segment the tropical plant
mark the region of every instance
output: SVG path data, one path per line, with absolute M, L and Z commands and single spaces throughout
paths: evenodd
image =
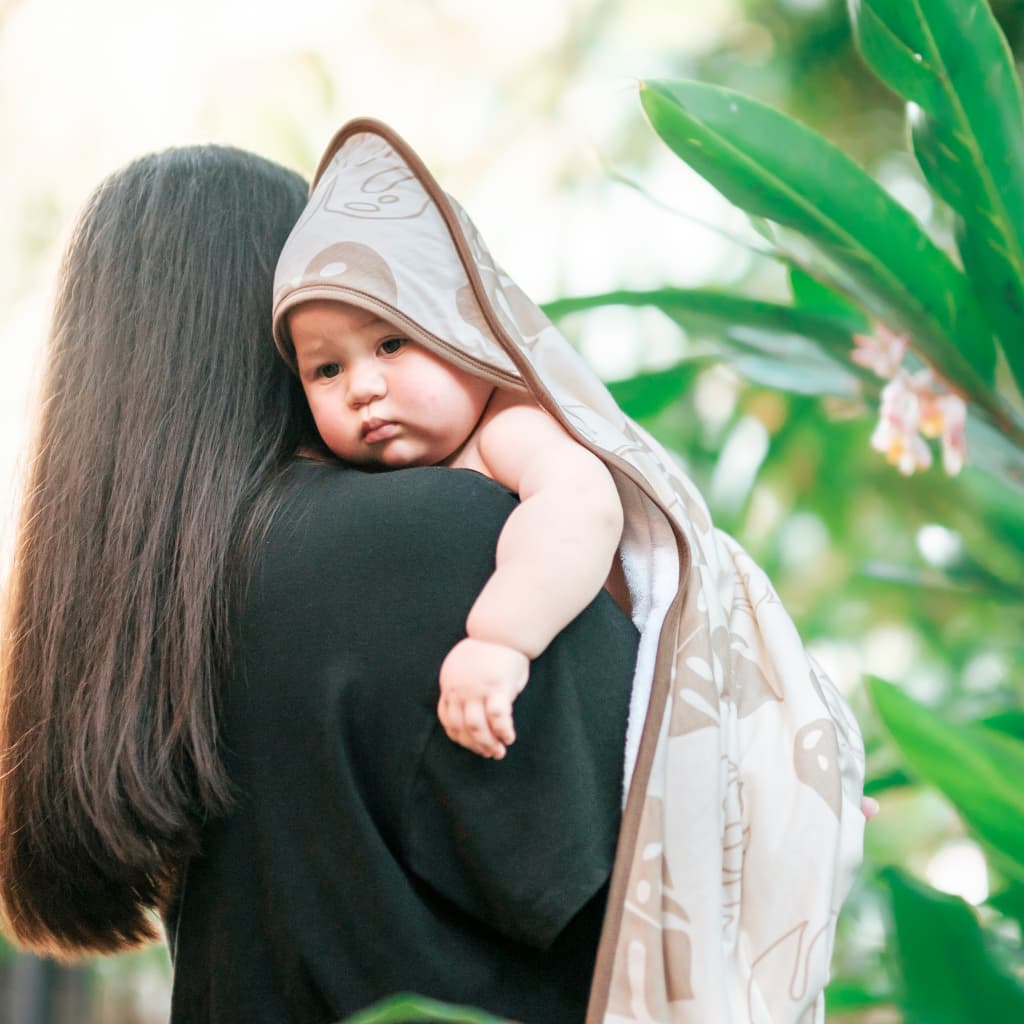
M 444 1022 L 448 1024 L 510 1024 L 503 1020 L 480 1010 L 441 1002 L 412 994 L 399 994 L 381 1001 L 338 1024 L 411 1024 L 415 1022 Z
M 650 415 L 672 404 L 708 359 L 723 359 L 755 383 L 802 395 L 834 396 L 880 414 L 869 442 L 906 476 L 928 468 L 934 459 L 926 438 L 940 438 L 947 485 L 935 488 L 936 508 L 960 532 L 972 558 L 966 576 L 887 568 L 929 598 L 941 590 L 973 600 L 983 590 L 1019 615 L 1024 589 L 1024 105 L 1011 51 L 985 0 L 850 0 L 850 17 L 860 54 L 876 76 L 906 102 L 910 144 L 924 179 L 955 230 L 945 243 L 836 146 L 792 118 L 731 90 L 695 81 L 642 81 L 640 102 L 657 135 L 681 158 L 751 218 L 764 240 L 765 251 L 789 267 L 790 299 L 775 304 L 718 292 L 667 288 L 564 299 L 547 307 L 554 317 L 607 305 L 654 306 L 700 340 L 692 362 L 619 384 L 618 399 L 635 415 Z M 834 987 L 833 1007 L 853 1009 L 889 1000 L 899 1003 L 908 1024 L 1020 1019 L 1024 1014 L 1019 955 L 1006 940 L 1024 920 L 1024 716 L 1015 708 L 996 718 L 966 722 L 917 704 L 894 687 L 876 679 L 868 687 L 877 715 L 896 747 L 877 759 L 868 790 L 905 787 L 914 779 L 941 791 L 985 851 L 995 893 L 979 912 L 892 867 L 877 873 L 894 921 L 889 944 L 901 967 L 894 989 L 842 978 Z

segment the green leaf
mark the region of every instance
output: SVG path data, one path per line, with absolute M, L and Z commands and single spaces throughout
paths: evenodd
M 619 290 L 591 295 L 561 298 L 545 304 L 543 308 L 549 317 L 557 319 L 573 313 L 611 306 L 652 307 L 660 310 L 685 328 L 716 333 L 736 324 L 786 335 L 800 335 L 813 341 L 843 364 L 847 362 L 853 348 L 852 325 L 848 317 L 753 299 L 713 290 L 666 288 L 641 291 Z
M 860 566 L 858 573 L 862 577 L 909 588 L 919 596 L 927 593 L 956 595 L 968 599 L 990 600 L 1019 603 L 1022 597 L 1022 588 L 1008 584 L 977 566 L 972 566 L 950 571 L 944 571 L 934 567 L 923 568 L 871 559 Z
M 865 779 L 864 794 L 868 796 L 877 796 L 888 790 L 901 788 L 910 784 L 910 780 L 903 770 L 894 770 Z
M 752 331 L 745 332 L 742 340 L 738 337 L 743 329 L 737 328 L 726 344 L 715 346 L 724 360 L 741 376 L 751 383 L 767 388 L 807 396 L 836 396 L 850 398 L 857 394 L 853 376 L 825 360 L 798 337 L 782 339 Z M 783 346 L 789 354 L 784 356 L 780 350 Z
M 867 333 L 870 329 L 870 325 L 861 310 L 846 297 L 800 268 L 795 266 L 790 269 L 790 284 L 795 306 L 803 310 L 827 314 L 848 323 L 852 333 Z
M 1008 709 L 987 716 L 979 720 L 978 724 L 1013 737 L 1024 742 L 1024 709 Z
M 1024 885 L 1012 883 L 990 896 L 986 904 L 1005 916 L 1017 921 L 1024 932 Z
M 729 90 L 693 82 L 660 80 L 641 83 L 643 107 L 656 132 L 676 153 L 740 208 L 800 232 L 844 274 L 843 287 L 893 329 L 907 331 L 918 354 L 982 407 L 992 406 L 995 348 L 990 329 L 965 276 L 930 239 L 913 217 L 846 155 L 816 133 L 778 112 Z
M 1024 448 L 1014 440 L 1005 426 L 1001 429 L 982 418 L 968 415 L 966 431 L 969 464 L 995 477 L 1006 487 L 1024 495 Z
M 881 719 L 913 774 L 936 787 L 954 804 L 968 826 L 1001 857 L 1000 864 L 1017 877 L 1024 878 L 1024 771 L 1024 742 L 980 725 L 952 725 L 934 712 L 916 703 L 891 684 L 877 678 L 868 680 L 868 691 Z
M 713 344 L 695 347 L 697 357 L 714 356 L 733 365 L 741 374 L 759 384 L 802 394 L 851 396 L 877 393 L 880 384 L 875 376 L 850 361 L 853 344 L 851 317 L 754 300 L 715 291 L 665 288 L 648 291 L 619 291 L 556 300 L 543 307 L 554 320 L 571 313 L 616 305 L 657 308 L 687 331 Z
M 862 1011 L 894 1004 L 894 995 L 890 992 L 879 992 L 877 987 L 868 983 L 841 979 L 837 979 L 829 982 L 825 996 L 826 1006 L 830 1016 L 853 1011 Z
M 409 1024 L 413 1022 L 447 1022 L 451 1024 L 511 1024 L 505 1020 L 475 1009 L 448 1004 L 410 994 L 400 994 L 380 1002 L 345 1020 L 342 1024 Z
M 631 378 L 605 383 L 617 403 L 627 415 L 639 420 L 652 417 L 680 399 L 692 385 L 695 379 L 707 366 L 707 360 L 693 360 L 678 364 L 668 369 L 641 374 Z
M 966 492 L 958 498 L 960 505 L 972 511 L 986 532 L 993 532 L 1017 551 L 1019 561 L 1024 565 L 1024 506 L 1018 493 L 993 475 L 971 474 L 964 478 Z
M 890 889 L 903 984 L 904 1024 L 978 1024 L 982 1022 L 1024 1020 L 1024 986 L 998 961 L 993 942 L 983 931 L 972 908 L 961 898 L 938 892 L 893 867 L 881 872 Z
M 910 112 L 912 138 L 917 158 L 931 186 L 960 216 L 959 246 L 963 263 L 1002 346 L 1019 387 L 1024 387 L 1024 103 L 1011 51 L 987 3 L 978 0 L 850 0 L 851 17 L 860 51 L 871 68 L 893 90 L 918 106 Z

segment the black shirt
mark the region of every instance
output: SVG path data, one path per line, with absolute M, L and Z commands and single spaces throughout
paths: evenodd
M 304 461 L 292 466 L 235 627 L 235 669 L 221 711 L 225 760 L 237 799 L 230 815 L 204 828 L 203 854 L 188 867 L 179 902 L 166 919 L 174 963 L 172 1024 L 328 1024 L 399 990 L 469 1004 L 530 1024 L 571 1024 L 584 1014 L 619 821 L 624 733 L 637 638 L 633 625 L 603 592 L 532 665 L 530 682 L 514 707 L 518 738 L 502 762 L 485 760 L 449 742 L 436 717 L 438 671 L 445 655 L 462 636 L 469 608 L 493 570 L 496 539 L 516 499 L 496 483 L 472 471 L 426 468 L 376 475 Z

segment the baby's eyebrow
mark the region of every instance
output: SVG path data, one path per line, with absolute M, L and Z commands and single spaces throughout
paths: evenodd
M 300 346 L 296 345 L 295 350 L 296 362 L 302 366 L 323 362 L 325 360 L 334 362 L 339 360 L 333 354 L 332 348 L 328 342 L 319 338 L 315 340 L 308 340 Z
M 317 352 L 329 346 L 329 341 L 326 337 L 320 336 L 314 337 L 307 337 L 295 344 L 296 354 Z

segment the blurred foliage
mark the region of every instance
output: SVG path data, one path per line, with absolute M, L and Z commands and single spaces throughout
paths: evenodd
M 846 0 L 790 2 L 783 0 L 740 0 L 745 16 L 713 51 L 694 64 L 678 68 L 679 73 L 724 85 L 755 96 L 772 106 L 782 108 L 846 149 L 860 164 L 871 165 L 904 147 L 906 130 L 902 103 L 873 75 L 856 50 Z M 1024 0 L 993 0 L 991 7 L 1015 53 L 1024 46 Z
M 342 1024 L 411 1024 L 415 1022 L 445 1022 L 449 1024 L 510 1024 L 502 1019 L 472 1008 L 452 1005 L 410 994 L 400 994 L 384 1000 L 347 1019 Z
M 680 454 L 710 502 L 717 521 L 747 545 L 772 576 L 807 639 L 853 676 L 866 672 L 888 678 L 852 695 L 865 728 L 870 791 L 881 797 L 884 811 L 867 831 L 867 870 L 841 921 L 829 1015 L 840 1020 L 875 1020 L 880 1007 L 912 1024 L 1020 1019 L 1024 1005 L 1020 928 L 1024 907 L 1024 741 L 1021 736 L 1024 677 L 1024 401 L 1024 120 L 1017 71 L 1006 43 L 1024 40 L 1024 4 L 975 2 L 874 0 L 811 4 L 747 0 L 745 23 L 714 52 L 682 68 L 702 79 L 644 82 L 640 94 L 651 125 L 674 152 L 749 215 L 789 280 L 771 304 L 720 291 L 613 293 L 551 304 L 555 317 L 608 305 L 652 305 L 685 330 L 685 356 L 679 366 L 612 385 L 620 402 Z M 932 471 L 900 477 L 870 445 L 882 381 L 857 373 L 854 338 L 879 322 L 909 337 L 909 370 L 929 368 L 968 404 L 968 465 L 957 478 Z M 978 909 L 923 882 L 966 832 L 985 854 L 941 883 L 995 894 Z M 930 194 L 911 211 L 905 204 L 908 182 Z
M 1024 985 L 1006 959 L 996 935 L 984 933 L 972 908 L 960 898 L 938 892 L 891 867 L 882 873 L 891 891 L 896 943 L 903 977 L 901 997 L 907 1024 L 973 1024 L 980 1021 L 1024 1020 Z

